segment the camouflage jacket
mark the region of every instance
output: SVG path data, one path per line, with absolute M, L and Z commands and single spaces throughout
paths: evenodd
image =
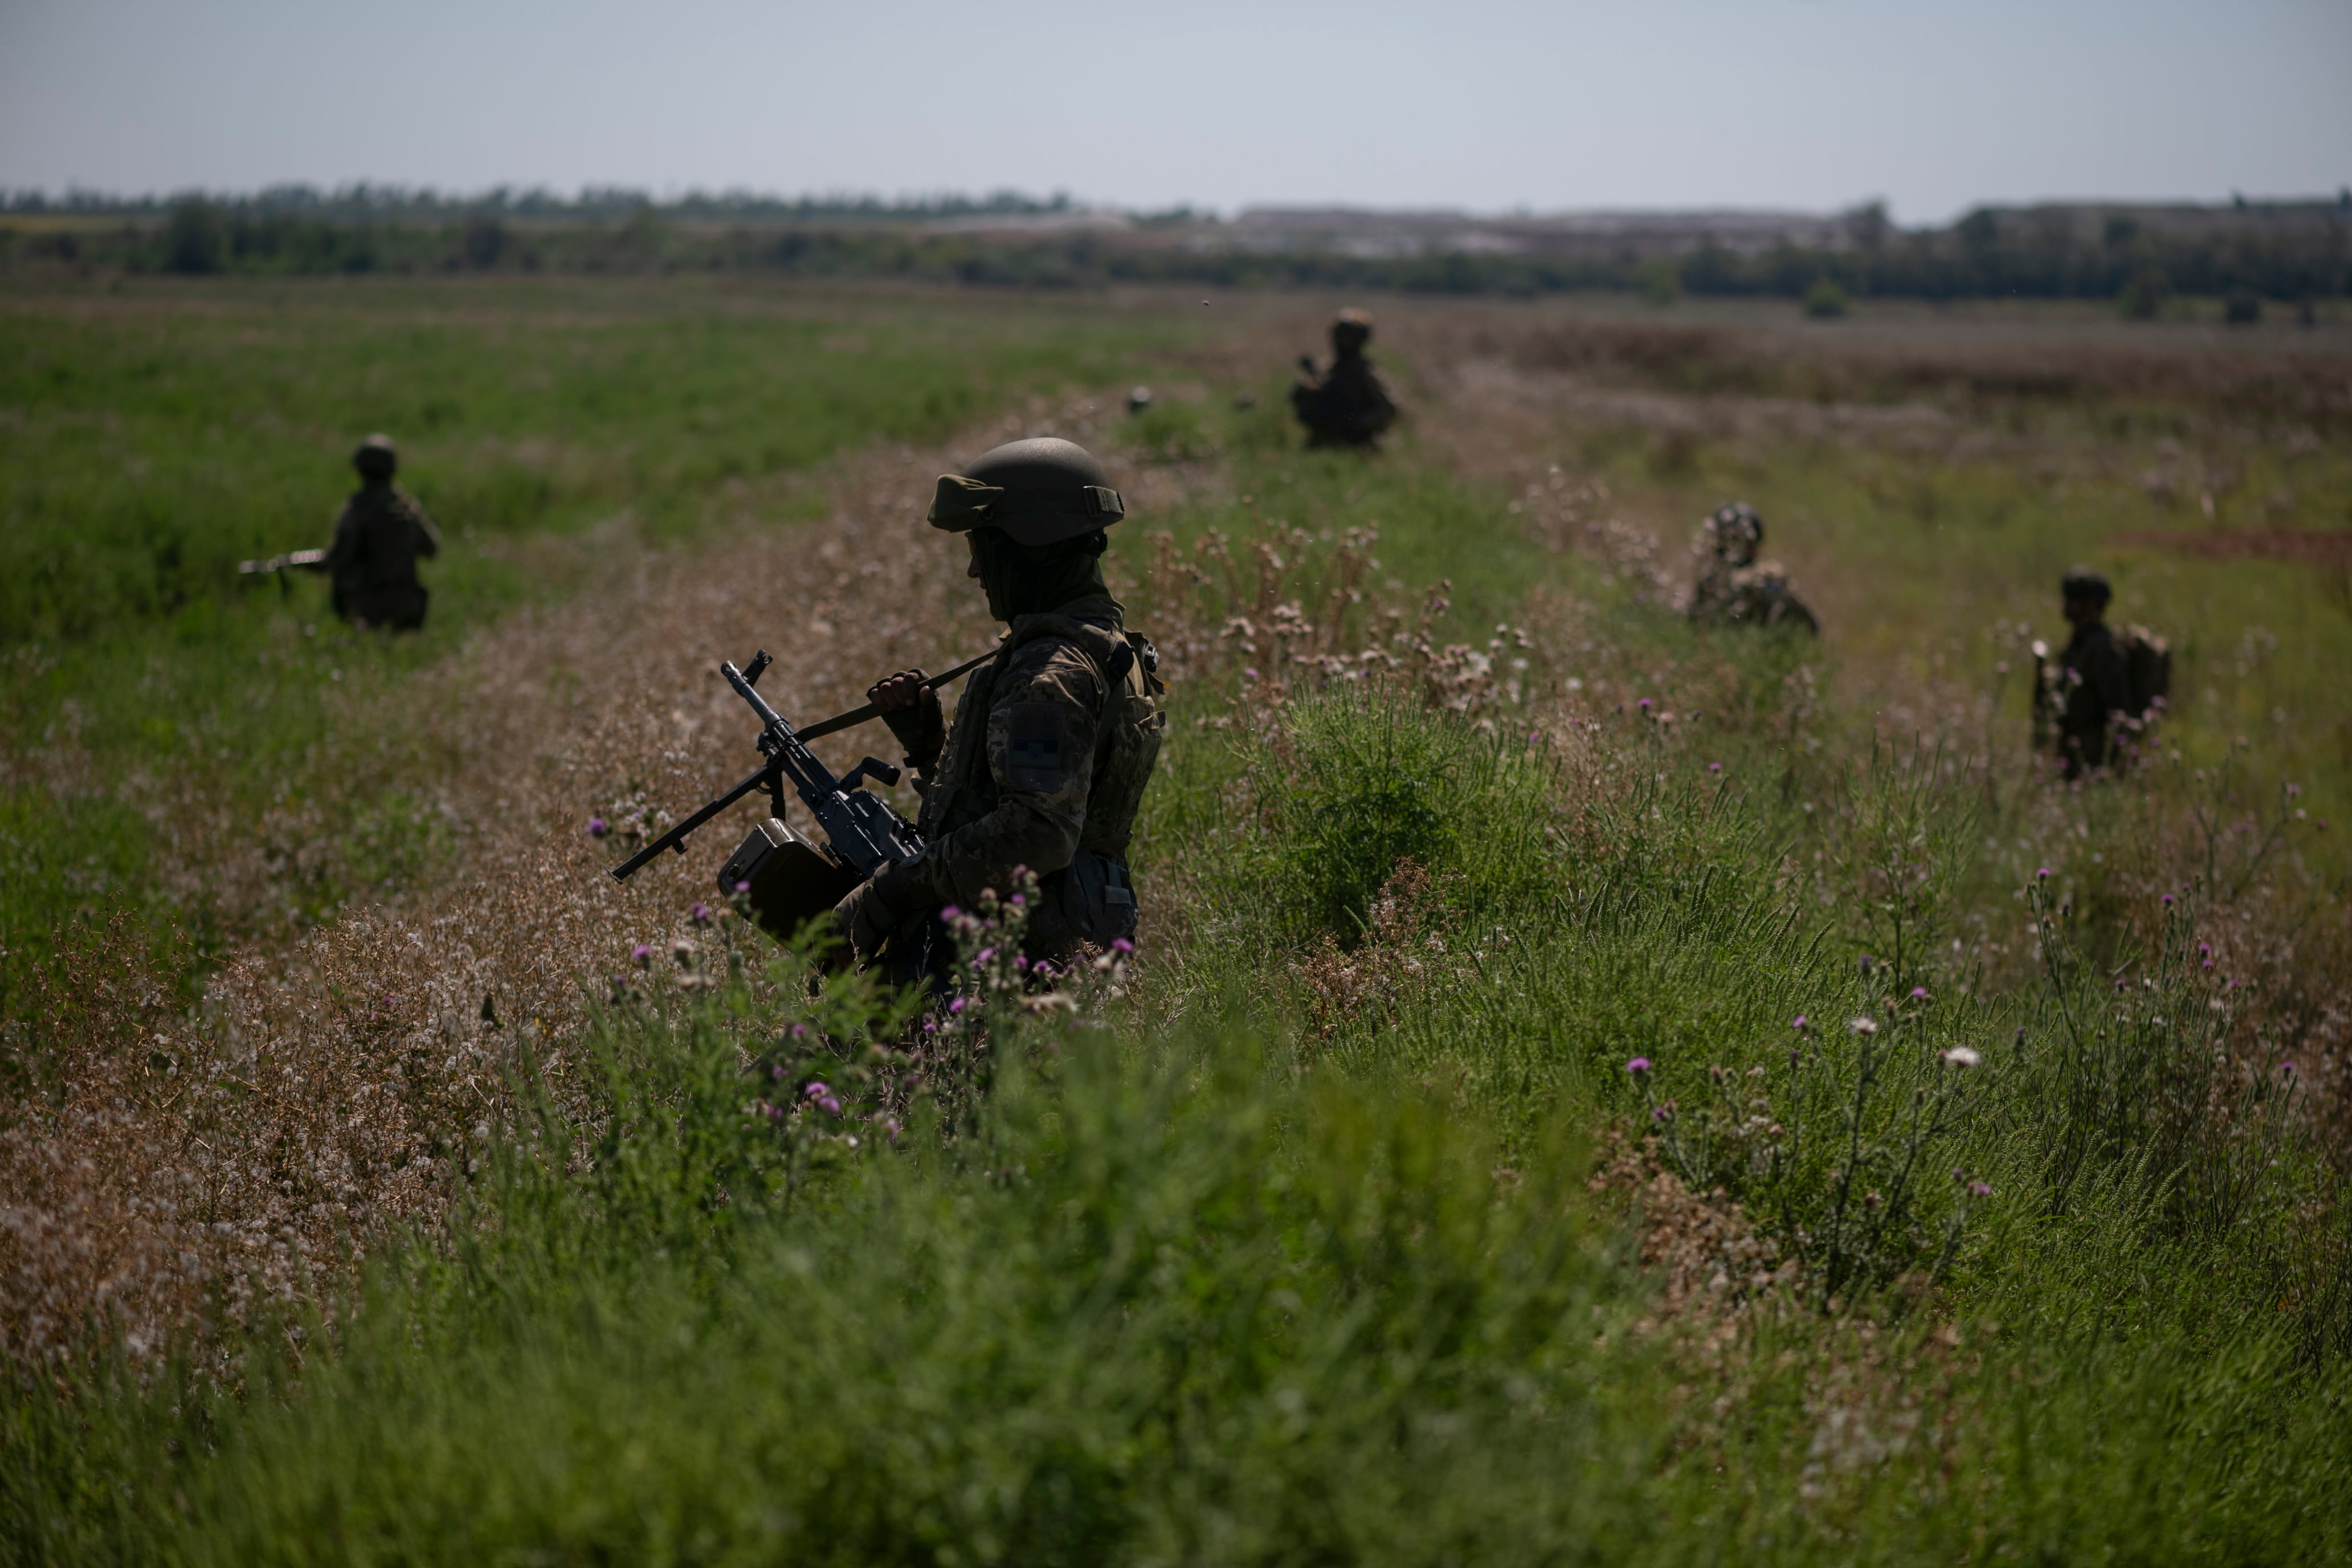
M 1157 758 L 1165 721 L 1149 641 L 1125 632 L 1117 602 L 1098 595 L 1014 621 L 997 657 L 974 673 L 962 692 L 941 760 L 917 785 L 925 799 L 918 825 L 926 845 L 918 858 L 878 874 L 877 884 L 895 908 L 930 913 L 947 903 L 971 905 L 985 887 L 1004 890 L 1015 866 L 1040 875 L 1043 909 L 1032 911 L 1033 952 L 1065 954 L 1081 940 L 1101 943 L 1133 931 L 1134 906 L 1124 862 L 1142 795 Z
M 1736 569 L 1719 562 L 1703 573 L 1695 584 L 1689 613 L 1692 619 L 1703 624 L 1793 625 L 1819 633 L 1817 617 L 1790 586 L 1785 570 L 1771 561 Z
M 1337 358 L 1328 373 L 1302 380 L 1292 387 L 1294 409 L 1314 445 L 1370 445 L 1395 421 L 1397 409 L 1368 359 L 1356 353 Z
M 2087 769 L 2110 764 L 2114 723 L 2131 706 L 2124 657 L 2111 630 L 2102 622 L 2078 626 L 2066 647 L 2039 672 L 2038 687 L 2044 722 L 2053 731 L 2064 776 L 2073 779 Z
M 439 531 L 423 507 L 404 490 L 394 485 L 370 485 L 352 494 L 341 511 L 322 569 L 331 574 L 334 607 L 339 615 L 372 621 L 399 619 L 409 599 L 417 598 L 417 613 L 421 616 L 421 592 L 415 569 L 418 558 L 436 555 L 442 541 Z

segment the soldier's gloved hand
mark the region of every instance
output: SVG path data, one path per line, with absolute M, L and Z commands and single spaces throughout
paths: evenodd
M 835 905 L 834 913 L 837 930 L 863 961 L 871 959 L 904 921 L 906 911 L 898 908 L 887 889 L 870 879 L 851 891 Z
M 867 700 L 875 705 L 904 751 L 904 759 L 909 766 L 927 772 L 938 760 L 945 741 L 945 720 L 936 690 L 923 684 L 924 675 L 919 668 L 891 674 L 867 689 Z

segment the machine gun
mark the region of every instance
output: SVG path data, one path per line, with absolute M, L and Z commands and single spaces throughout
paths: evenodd
M 286 574 L 289 569 L 314 571 L 324 571 L 327 551 L 320 549 L 308 549 L 285 552 L 268 558 L 240 561 L 237 570 L 243 578 L 275 574 L 282 596 L 290 592 Z
M 869 776 L 896 785 L 901 771 L 869 755 L 837 779 L 805 742 L 864 722 L 880 714 L 872 702 L 797 731 L 758 694 L 755 683 L 772 661 L 763 648 L 743 670 L 725 661 L 719 671 L 761 720 L 761 767 L 651 842 L 610 873 L 622 881 L 667 850 L 683 854 L 687 837 L 755 789 L 768 791 L 773 814 L 754 829 L 717 874 L 722 894 L 746 893 L 758 923 L 782 941 L 886 866 L 912 858 L 923 847 L 915 828 L 885 801 L 860 787 Z M 821 845 L 796 835 L 783 821 L 788 784 L 807 808 L 828 841 Z M 926 689 L 945 686 L 994 656 L 993 649 L 921 683 Z

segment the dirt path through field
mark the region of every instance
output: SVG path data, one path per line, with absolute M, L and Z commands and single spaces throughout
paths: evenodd
M 214 978 L 198 1023 L 178 1016 L 162 987 L 148 995 L 134 1043 L 98 1038 L 67 1073 L 74 1102 L 60 1118 L 0 1133 L 0 1210 L 10 1215 L 0 1331 L 16 1354 L 61 1346 L 95 1303 L 105 1303 L 135 1348 L 218 1302 L 231 1313 L 303 1291 L 305 1279 L 394 1224 L 430 1218 L 452 1190 L 440 1173 L 503 1115 L 506 1077 L 524 1056 L 561 1084 L 592 996 L 611 979 L 634 974 L 633 947 L 699 938 L 688 911 L 715 899 L 712 873 L 755 816 L 749 802 L 623 886 L 604 873 L 631 848 L 633 832 L 692 810 L 755 764 L 754 721 L 715 669 L 765 647 L 777 661 L 761 688 L 782 713 L 808 721 L 855 704 L 877 675 L 919 662 L 935 669 L 986 647 L 996 633 L 955 544 L 922 523 L 934 477 L 991 444 L 1045 424 L 1087 439 L 1110 401 L 1004 418 L 940 451 L 874 450 L 845 456 L 816 479 L 833 497 L 824 520 L 673 553 L 614 543 L 601 581 L 553 606 L 518 613 L 382 700 L 451 763 L 436 802 L 457 845 L 444 879 L 379 908 L 356 907 L 309 938 L 239 954 Z M 877 724 L 819 743 L 836 766 L 890 746 Z M 1174 475 L 1151 469 L 1130 481 L 1135 511 L 1165 510 Z M 615 830 L 592 838 L 597 815 Z

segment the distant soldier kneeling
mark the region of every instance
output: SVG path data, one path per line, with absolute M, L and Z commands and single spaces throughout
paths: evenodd
M 2168 644 L 2143 626 L 2129 626 L 2119 639 L 2104 622 L 2113 588 L 2102 574 L 2079 566 L 2061 577 L 2062 608 L 2074 630 L 2067 647 L 2053 658 L 2044 642 L 2034 642 L 2036 749 L 2054 749 L 2063 777 L 2071 781 L 2096 771 L 2118 771 L 2138 753 L 2139 739 L 2162 712 L 2168 693 L 2169 655 Z
M 1318 373 L 1311 357 L 1300 357 L 1300 378 L 1290 390 L 1295 412 L 1308 432 L 1307 446 L 1373 447 L 1397 417 L 1397 409 L 1363 352 L 1372 332 L 1370 317 L 1359 310 L 1341 310 L 1329 331 L 1335 357 L 1329 370 Z
M 1695 583 L 1688 616 L 1701 625 L 1796 626 L 1818 636 L 1821 627 L 1815 616 L 1790 586 L 1785 570 L 1776 563 L 1756 561 L 1765 530 L 1760 515 L 1743 502 L 1718 509 L 1703 525 L 1710 559 Z
M 352 458 L 362 485 L 347 501 L 338 520 L 332 543 L 314 568 L 331 574 L 332 607 L 338 616 L 357 626 L 404 630 L 420 628 L 425 622 L 429 595 L 417 577 L 417 558 L 436 556 L 441 543 L 440 532 L 419 502 L 393 481 L 397 465 L 396 451 L 388 437 L 371 434 Z

